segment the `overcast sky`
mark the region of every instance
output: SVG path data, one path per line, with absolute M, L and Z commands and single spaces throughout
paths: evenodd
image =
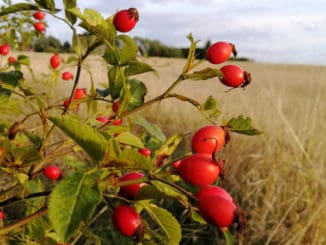
M 106 17 L 121 9 L 136 7 L 140 15 L 140 19 L 135 29 L 128 34 L 132 36 L 139 36 L 147 38 L 160 40 L 163 44 L 171 45 L 177 47 L 188 47 L 189 42 L 186 37 L 190 31 L 196 40 L 203 40 L 198 44 L 204 46 L 207 40 L 214 42 L 222 40 L 231 42 L 235 44 L 240 56 L 248 57 L 260 62 L 274 62 L 320 64 L 326 65 L 326 0 L 200 0 L 82 0 L 78 0 L 80 9 L 89 8 L 95 9 Z M 62 40 L 69 40 L 68 28 L 48 20 L 50 27 L 46 34 L 54 35 Z M 62 0 L 55 0 L 59 5 Z

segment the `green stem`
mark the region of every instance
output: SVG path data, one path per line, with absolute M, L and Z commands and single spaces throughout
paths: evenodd
M 52 192 L 48 191 L 46 191 L 42 192 L 32 193 L 26 196 L 22 197 L 14 197 L 1 202 L 0 201 L 0 206 L 6 206 L 16 202 L 22 201 L 28 199 L 30 199 L 40 197 L 47 196 Z
M 226 245 L 232 245 L 234 244 L 234 240 L 233 237 L 228 228 L 222 228 L 221 230 L 224 236 L 226 243 Z
M 29 223 L 33 220 L 42 216 L 47 213 L 48 209 L 45 207 L 43 208 L 42 208 L 36 212 L 24 218 L 17 221 L 16 222 L 4 227 L 5 228 L 0 229 L 0 236 L 1 236 L 5 235 L 14 230 L 16 230 L 25 225 Z

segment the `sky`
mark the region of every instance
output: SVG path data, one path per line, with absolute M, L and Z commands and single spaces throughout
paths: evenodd
M 209 39 L 212 43 L 222 41 L 232 42 L 236 45 L 239 57 L 247 57 L 257 62 L 280 63 L 313 64 L 326 65 L 326 5 L 325 0 L 200 0 L 181 0 L 177 1 L 171 0 L 77 0 L 80 9 L 91 8 L 96 10 L 106 17 L 112 15 L 118 10 L 137 7 L 140 17 L 139 21 L 134 29 L 127 34 L 158 40 L 164 44 L 176 47 L 189 47 L 187 36 L 190 32 L 196 40 L 200 40 L 198 46 L 204 46 Z M 46 35 L 53 35 L 62 40 L 70 40 L 70 29 L 50 18 L 48 20 L 49 28 Z M 63 0 L 56 0 L 59 7 Z

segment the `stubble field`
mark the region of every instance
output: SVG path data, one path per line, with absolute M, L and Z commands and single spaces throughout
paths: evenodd
M 255 126 L 264 133 L 258 136 L 243 136 L 232 134 L 231 142 L 221 151 L 221 157 L 226 159 L 226 177 L 220 184 L 239 200 L 240 205 L 248 218 L 248 226 L 241 234 L 237 235 L 237 244 L 326 244 L 326 138 L 326 66 L 316 66 L 275 64 L 261 64 L 246 62 L 238 64 L 252 74 L 253 82 L 245 89 L 235 89 L 230 91 L 215 78 L 205 81 L 186 81 L 176 88 L 176 92 L 194 98 L 200 102 L 204 101 L 207 96 L 212 95 L 218 100 L 222 114 L 215 123 L 219 124 L 232 117 L 242 114 L 252 118 Z M 152 106 L 141 113 L 150 120 L 159 124 L 167 135 L 174 133 L 187 134 L 184 147 L 190 149 L 189 142 L 192 132 L 209 123 L 192 106 L 174 99 L 168 99 Z M 179 75 L 185 62 L 183 59 L 153 58 L 140 58 L 157 69 L 158 77 L 153 73 L 136 76 L 136 78 L 145 82 L 149 90 L 146 100 L 162 93 Z M 92 71 L 94 83 L 107 83 L 106 73 L 107 69 L 99 57 L 92 56 L 87 60 L 86 68 Z M 43 54 L 27 53 L 31 58 L 33 68 L 37 67 L 37 75 L 48 69 L 48 61 L 51 54 Z M 64 81 L 58 81 L 57 90 L 65 96 L 69 95 L 72 84 Z M 84 69 L 80 86 L 90 88 L 90 76 Z M 198 69 L 209 65 L 206 61 Z

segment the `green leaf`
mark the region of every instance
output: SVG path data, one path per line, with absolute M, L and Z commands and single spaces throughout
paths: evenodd
M 151 123 L 144 118 L 139 116 L 137 116 L 133 118 L 133 123 L 143 127 L 148 133 L 158 139 L 162 142 L 166 141 L 166 137 L 162 131 L 159 126 L 153 123 Z
M 199 213 L 192 209 L 191 208 L 190 216 L 192 220 L 201 224 L 207 224 L 207 223 Z
M 30 65 L 30 60 L 28 56 L 23 55 L 19 55 L 17 58 L 17 62 L 20 64 L 22 64 L 28 66 Z
M 166 196 L 177 199 L 181 199 L 186 200 L 186 198 L 181 192 L 169 185 L 160 181 L 154 180 L 155 181 L 151 181 L 151 182 L 160 192 L 165 194 Z
M 137 191 L 135 198 L 137 200 L 141 200 L 156 199 L 154 200 L 162 199 L 167 197 L 164 193 L 160 192 L 157 188 L 153 186 L 148 184 L 149 185 L 145 185 Z
M 129 132 L 122 132 L 124 133 L 120 133 L 116 138 L 117 141 L 121 144 L 123 144 L 136 147 L 139 148 L 144 148 L 144 144 L 142 142 L 138 137 L 133 134 Z
M 185 74 L 192 69 L 193 66 L 195 61 L 195 54 L 197 43 L 200 41 L 195 41 L 191 33 L 189 33 L 187 37 L 191 44 L 189 48 L 188 54 L 187 61 L 183 69 L 183 74 Z
M 7 15 L 13 13 L 29 10 L 35 10 L 39 9 L 34 5 L 25 3 L 18 3 L 16 4 L 10 5 L 10 6 L 1 10 L 0 15 L 1 16 Z
M 114 66 L 109 69 L 108 74 L 109 82 L 109 86 L 110 94 L 113 99 L 119 98 L 120 94 L 121 91 L 125 82 L 125 77 L 122 68 L 118 66 Z
M 99 174 L 93 172 L 83 173 L 76 173 L 61 181 L 55 186 L 49 198 L 49 218 L 55 231 L 62 241 L 66 241 L 80 226 L 90 218 L 99 202 L 101 197 L 101 193 L 98 187 L 98 182 Z
M 98 162 L 102 160 L 104 156 L 107 143 L 108 143 L 105 137 L 99 132 L 95 129 L 87 125 L 76 117 L 68 115 L 66 116 L 54 116 L 49 118 L 52 122 L 62 130 L 67 135 L 72 139 L 86 151 L 94 160 Z
M 124 149 L 119 155 L 117 159 L 114 160 L 114 161 L 117 165 L 118 166 L 126 168 L 139 169 L 147 170 L 151 169 L 151 165 L 149 159 L 138 153 L 138 152 L 133 149 Z
M 135 79 L 130 79 L 132 80 L 128 80 L 128 88 L 130 95 L 128 98 L 128 104 L 126 109 L 129 110 L 130 110 L 143 104 L 144 102 L 145 95 L 147 94 L 147 89 L 144 83 Z
M 42 7 L 53 12 L 55 11 L 55 4 L 54 0 L 35 0 L 35 2 L 39 4 Z
M 22 72 L 18 71 L 10 71 L 8 72 L 0 72 L 0 102 L 3 103 L 7 101 L 7 100 L 10 96 L 12 92 L 11 90 L 15 88 L 18 84 L 19 81 L 23 76 Z
M 176 245 L 180 243 L 182 235 L 180 225 L 173 215 L 165 209 L 157 206 L 153 204 L 148 204 L 150 205 L 144 205 L 144 207 L 146 211 L 149 215 L 155 222 L 163 233 L 165 235 L 166 241 L 163 242 L 163 244 Z
M 225 126 L 226 126 L 231 130 L 229 131 L 233 132 L 246 135 L 257 135 L 263 133 L 252 126 L 252 119 L 248 117 L 246 118 L 245 118 L 241 115 L 236 118 L 231 118 L 227 123 Z
M 193 72 L 193 73 L 185 75 L 184 77 L 185 79 L 196 80 L 194 81 L 201 80 L 206 80 L 215 77 L 224 77 L 219 69 L 207 68 L 206 68 L 201 70 Z
M 100 13 L 92 9 L 85 9 L 83 14 L 80 10 L 79 8 L 71 8 L 66 10 L 83 21 L 80 25 L 90 32 L 96 34 L 97 37 L 101 40 L 110 43 L 112 43 L 116 35 L 116 32 L 114 27 L 112 23 L 105 20 Z
M 119 50 L 119 54 L 120 58 L 119 63 L 122 65 L 131 60 L 135 60 L 137 55 L 138 47 L 134 39 L 127 35 L 119 35 L 118 37 L 118 41 L 122 41 L 121 42 Z
M 210 95 L 211 96 L 208 96 L 204 103 L 200 106 L 200 110 L 210 118 L 217 118 L 221 113 L 217 106 L 217 102 L 215 98 L 214 97 Z
M 71 24 L 75 24 L 77 20 L 76 16 L 71 13 L 68 11 L 66 10 L 68 9 L 77 7 L 76 6 L 76 0 L 65 0 L 63 1 L 65 9 L 65 14 L 66 18 Z
M 137 62 L 131 63 L 127 66 L 125 70 L 125 74 L 126 76 L 130 76 L 145 73 L 151 71 L 155 71 L 155 69 L 151 66 L 145 63 L 136 61 Z

